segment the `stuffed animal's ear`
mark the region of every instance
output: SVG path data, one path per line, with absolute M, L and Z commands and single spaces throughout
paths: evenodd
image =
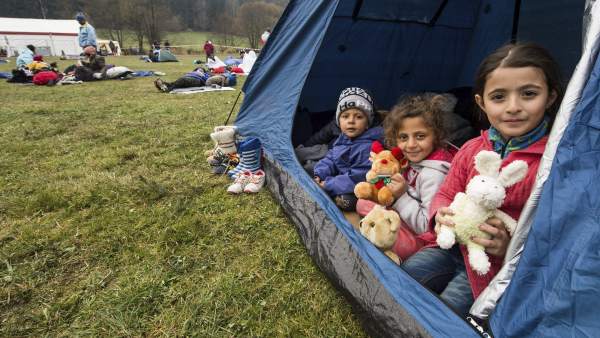
M 371 151 L 369 155 L 369 160 L 370 162 L 374 162 L 374 160 L 377 154 L 375 152 Z
M 384 150 L 384 148 L 382 144 L 378 141 L 375 141 L 372 143 L 371 152 L 377 154 Z
M 526 162 L 521 160 L 515 160 L 503 168 L 499 176 L 499 182 L 505 187 L 509 187 L 520 181 L 526 177 L 528 169 L 528 166 Z
M 404 155 L 402 151 L 399 147 L 393 147 L 391 151 L 393 156 L 398 160 L 400 161 L 404 156 Z
M 475 167 L 479 174 L 484 176 L 497 177 L 501 165 L 501 161 L 500 155 L 492 151 L 480 151 L 475 157 Z

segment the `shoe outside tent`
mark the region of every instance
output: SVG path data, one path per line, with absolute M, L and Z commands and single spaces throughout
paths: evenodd
M 561 65 L 565 78 L 570 80 L 539 170 L 536 185 L 519 221 L 519 226 L 506 255 L 504 267 L 471 308 L 471 313 L 489 325 L 488 331 L 496 337 L 529 336 L 596 336 L 600 334 L 600 325 L 594 309 L 600 302 L 600 184 L 596 178 L 600 173 L 600 62 L 598 58 L 600 29 L 600 2 L 579 0 L 517 0 L 513 1 L 443 0 L 402 1 L 398 0 L 291 0 L 258 58 L 243 88 L 245 98 L 235 123 L 241 135 L 258 137 L 263 145 L 267 185 L 294 224 L 312 259 L 352 304 L 366 331 L 376 336 L 437 337 L 476 337 L 481 335 L 464 319 L 459 317 L 434 294 L 420 285 L 386 257 L 356 231 L 326 194 L 316 185 L 296 160 L 293 148 L 333 116 L 337 96 L 344 87 L 357 86 L 370 89 L 380 107 L 388 110 L 402 93 L 429 91 L 441 92 L 472 86 L 475 71 L 481 60 L 493 50 L 511 40 L 536 42 L 548 48 Z

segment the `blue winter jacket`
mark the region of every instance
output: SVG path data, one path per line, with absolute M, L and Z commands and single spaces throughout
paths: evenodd
M 83 24 L 85 25 L 80 26 L 78 38 L 80 47 L 84 48 L 87 46 L 92 46 L 97 47 L 97 40 L 95 31 L 94 27 L 87 23 Z
M 29 49 L 27 48 L 23 48 L 25 49 L 20 50 L 16 62 L 16 68 L 22 68 L 33 62 L 34 53 Z
M 338 137 L 325 157 L 316 164 L 314 170 L 314 176 L 318 177 L 325 182 L 324 189 L 330 196 L 353 193 L 355 185 L 360 182 L 365 181 L 366 174 L 371 167 L 371 163 L 369 158 L 372 142 L 376 140 L 383 142 L 383 131 L 382 127 L 375 127 L 367 130 L 361 135 L 355 139 L 351 139 L 342 133 Z

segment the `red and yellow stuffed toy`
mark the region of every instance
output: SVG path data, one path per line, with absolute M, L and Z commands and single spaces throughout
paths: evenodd
M 408 165 L 408 161 L 404 156 L 400 148 L 395 147 L 391 150 L 386 150 L 380 142 L 374 141 L 371 148 L 370 159 L 373 165 L 366 175 L 366 182 L 358 183 L 353 190 L 357 198 L 371 200 L 386 207 L 392 205 L 394 198 L 392 192 L 387 186 L 391 181 L 391 178 L 394 174 L 402 172 Z

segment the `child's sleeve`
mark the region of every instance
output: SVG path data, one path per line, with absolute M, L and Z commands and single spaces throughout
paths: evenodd
M 326 178 L 324 188 L 330 195 L 335 196 L 343 194 L 349 194 L 354 192 L 354 188 L 356 184 L 365 180 L 365 176 L 370 167 L 370 166 L 366 168 L 356 167 L 351 168 L 348 173 L 339 175 Z
M 398 198 L 392 207 L 399 213 L 401 218 L 417 235 L 425 232 L 429 230 L 429 209 L 432 201 L 435 195 L 438 191 L 446 176 L 446 174 L 439 170 L 424 168 L 419 175 L 422 179 L 419 180 L 417 185 L 418 191 L 411 187 L 409 187 L 408 191 Z M 420 200 L 415 197 L 419 196 Z
M 357 183 L 365 181 L 366 173 L 371 169 L 371 162 L 368 155 L 368 151 L 351 164 L 349 169 L 346 173 L 332 176 L 326 178 L 324 188 L 330 195 L 335 196 L 343 194 L 351 194 L 354 192 L 354 188 Z
M 329 150 L 323 159 L 318 161 L 314 168 L 314 176 L 318 177 L 322 180 L 326 180 L 328 177 L 333 176 L 337 172 L 332 156 L 333 151 Z

